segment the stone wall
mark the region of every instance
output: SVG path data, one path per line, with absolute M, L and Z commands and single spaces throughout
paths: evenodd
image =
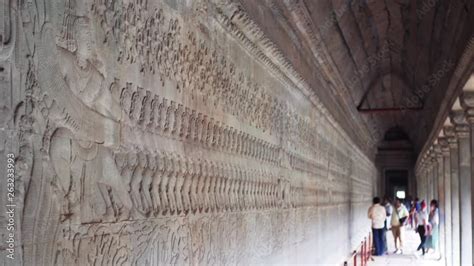
M 244 264 L 253 263 L 340 262 L 370 229 L 366 214 L 376 177 L 375 167 L 333 119 L 319 99 L 314 97 L 284 57 L 235 3 L 225 1 L 67 0 L 3 2 L 3 42 L 0 46 L 1 122 L 1 149 L 4 158 L 11 153 L 15 158 L 14 225 L 14 261 L 7 258 L 9 245 L 2 241 L 0 252 L 4 264 L 53 265 L 123 264 L 127 265 L 188 264 Z M 3 191 L 0 199 L 1 225 L 9 222 L 6 178 L 0 184 Z M 0 232 L 5 240 L 12 231 L 2 225 Z M 0 163 L 2 174 L 7 172 L 7 158 Z

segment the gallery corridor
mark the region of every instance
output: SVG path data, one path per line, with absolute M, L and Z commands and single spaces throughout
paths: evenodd
M 474 0 L 1 0 L 0 5 L 0 203 L 0 265 L 342 265 L 375 225 L 366 215 L 374 197 L 408 200 L 416 198 L 439 201 L 440 223 L 431 222 L 439 231 L 440 260 L 415 260 L 408 249 L 406 255 L 375 258 L 371 265 L 473 265 L 474 143 Z M 417 242 L 411 232 L 408 241 Z

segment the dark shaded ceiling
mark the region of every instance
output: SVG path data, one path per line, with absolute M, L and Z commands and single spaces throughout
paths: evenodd
M 421 148 L 434 122 L 436 111 L 444 97 L 451 76 L 474 31 L 473 20 L 474 0 L 468 0 L 277 0 L 240 0 L 243 7 L 282 51 L 311 86 L 330 111 L 362 147 L 376 146 L 383 137 L 388 129 L 396 127 L 405 131 L 418 151 Z

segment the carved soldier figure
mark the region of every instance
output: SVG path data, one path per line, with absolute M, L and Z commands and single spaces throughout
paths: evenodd
M 135 214 L 142 213 L 143 207 L 141 200 L 140 191 L 140 185 L 143 180 L 143 175 L 146 170 L 147 166 L 148 168 L 146 155 L 142 153 L 138 153 L 138 164 L 133 173 L 132 178 L 130 185 L 131 191 L 130 190 L 132 201 L 133 203 L 135 208 L 133 209 L 134 213 Z
M 183 189 L 182 193 L 184 209 L 185 214 L 188 214 L 191 210 L 191 193 L 192 187 L 191 188 L 192 183 L 194 162 L 190 159 L 185 159 L 184 164 L 184 175 L 183 173 L 184 178 Z
M 162 178 L 160 184 L 160 191 L 159 189 L 161 201 L 162 213 L 163 215 L 167 215 L 170 210 L 170 203 L 168 197 L 168 183 L 173 170 L 172 162 L 169 159 L 168 154 L 164 153 L 163 154 L 162 158 L 163 162 L 163 173 Z
M 210 164 L 210 183 L 209 188 L 210 208 L 210 212 L 216 212 L 217 206 L 217 196 L 216 192 L 217 182 L 217 167 L 216 162 L 211 161 Z
M 204 206 L 204 196 L 203 192 L 204 190 L 205 170 L 204 161 L 202 161 L 199 157 L 198 159 L 198 164 L 196 177 L 198 180 L 197 179 L 196 191 L 195 193 L 197 201 L 197 205 L 196 207 L 198 212 L 202 213 Z
M 151 194 L 153 205 L 154 214 L 159 215 L 162 210 L 161 199 L 160 197 L 162 196 L 160 190 L 161 182 L 162 178 L 165 173 L 165 171 L 163 159 L 161 152 L 158 152 L 155 158 L 156 170 L 152 178 L 151 190 Z
M 152 132 L 154 132 L 154 130 L 156 126 L 157 119 L 159 115 L 159 104 L 160 98 L 158 95 L 154 95 L 150 105 L 150 115 L 148 121 L 147 119 L 146 127 L 147 131 Z
M 237 170 L 235 166 L 234 165 L 230 165 L 230 172 L 229 176 L 230 186 L 230 207 L 231 211 L 233 211 L 237 210 L 238 200 L 237 181 Z
M 224 166 L 224 174 L 223 172 L 224 184 L 223 195 L 225 207 L 225 211 L 230 211 L 232 204 L 231 200 L 233 195 L 232 196 L 231 179 L 231 166 L 227 163 L 225 163 Z
M 203 201 L 203 212 L 208 213 L 210 208 L 210 198 L 209 194 L 210 180 L 210 174 L 211 176 L 210 169 L 210 165 L 208 161 L 204 159 L 203 166 L 203 179 L 202 192 L 201 190 Z
M 196 111 L 194 110 L 192 110 L 190 115 L 189 116 L 189 122 L 186 133 L 185 137 L 187 140 L 190 139 L 194 139 L 194 137 L 196 130 Z
M 171 101 L 169 106 L 167 106 L 163 132 L 166 134 L 172 134 L 173 126 L 174 128 L 176 109 L 175 102 L 173 101 Z
M 207 115 L 203 115 L 202 121 L 199 125 L 199 141 L 201 144 L 205 144 L 208 132 L 207 133 L 208 126 L 209 120 L 208 122 L 208 117 Z
M 183 105 L 179 103 L 174 111 L 172 128 L 171 135 L 178 137 L 179 133 L 180 133 L 180 129 L 182 121 Z
M 222 188 L 222 165 L 218 162 L 216 166 L 216 183 L 215 187 L 216 203 L 216 212 L 222 211 L 223 207 Z
M 190 177 L 189 177 L 191 181 L 190 190 L 190 194 L 191 210 L 193 214 L 196 214 L 199 208 L 199 190 L 200 172 L 201 162 L 199 157 L 196 162 L 191 161 Z
M 163 133 L 164 131 L 166 120 L 166 113 L 168 109 L 168 105 L 167 100 L 166 98 L 162 98 L 162 100 L 158 106 L 157 118 L 156 119 L 156 124 L 155 126 L 159 133 Z
M 176 155 L 175 160 L 175 164 L 176 168 L 175 173 L 175 185 L 173 191 L 174 196 L 176 204 L 176 208 L 177 214 L 181 214 L 184 210 L 183 199 L 183 194 L 184 174 L 185 174 L 184 170 L 183 159 L 180 155 Z
M 168 162 L 170 167 L 168 173 L 169 173 L 167 186 L 166 190 L 167 196 L 169 203 L 170 214 L 173 215 L 177 212 L 176 191 L 175 191 L 177 179 L 177 175 L 179 171 L 178 167 L 179 169 L 178 163 L 174 155 L 172 153 L 169 158 Z
M 207 124 L 206 137 L 203 144 L 208 147 L 212 147 L 212 141 L 214 133 L 214 118 L 210 118 L 210 119 Z
M 242 171 L 239 166 L 236 166 L 236 196 L 237 194 L 236 200 L 237 210 L 242 211 L 244 207 L 243 199 L 244 197 L 244 182 L 243 178 Z
M 190 122 L 190 116 L 189 118 L 190 113 L 190 109 L 187 107 L 186 106 L 184 110 L 182 113 L 180 121 L 181 121 L 179 132 L 179 138 L 181 139 L 185 139 L 188 131 L 188 129 Z
M 157 165 L 154 154 L 147 154 L 148 164 L 147 162 L 147 167 L 145 171 L 143 176 L 143 180 L 141 184 L 141 198 L 143 206 L 143 207 L 142 211 L 147 215 L 149 215 L 153 208 L 153 201 L 151 196 L 152 184 L 154 175 L 155 176 L 157 169 Z
M 132 84 L 127 82 L 124 88 L 122 88 L 120 96 L 120 105 L 123 111 L 124 111 L 124 115 L 128 116 L 130 112 L 130 108 L 132 104 L 132 93 L 133 95 L 132 88 Z
M 146 129 L 147 126 L 150 120 L 150 118 L 152 110 L 152 96 L 150 91 L 146 89 L 145 95 L 142 101 L 139 119 L 138 120 L 138 124 L 143 128 L 141 129 Z

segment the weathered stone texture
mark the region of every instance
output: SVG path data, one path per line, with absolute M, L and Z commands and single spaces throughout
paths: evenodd
M 366 209 L 370 202 L 375 175 L 375 166 L 356 146 L 315 97 L 306 95 L 297 78 L 269 41 L 262 43 L 255 34 L 259 29 L 249 21 L 243 23 L 244 12 L 234 3 L 219 1 L 71 0 L 23 1 L 3 3 L 3 43 L 0 47 L 1 121 L 1 154 L 14 153 L 16 157 L 16 264 L 35 265 L 90 265 L 225 264 L 319 262 L 340 262 L 369 230 Z M 6 192 L 2 192 L 0 222 L 5 225 Z M 0 231 L 5 238 L 7 230 L 2 225 Z M 3 190 L 7 186 L 2 179 L 0 185 Z M 0 170 L 5 173 L 5 159 Z M 5 263 L 13 262 L 1 256 Z M 0 245 L 0 253 L 7 253 Z

